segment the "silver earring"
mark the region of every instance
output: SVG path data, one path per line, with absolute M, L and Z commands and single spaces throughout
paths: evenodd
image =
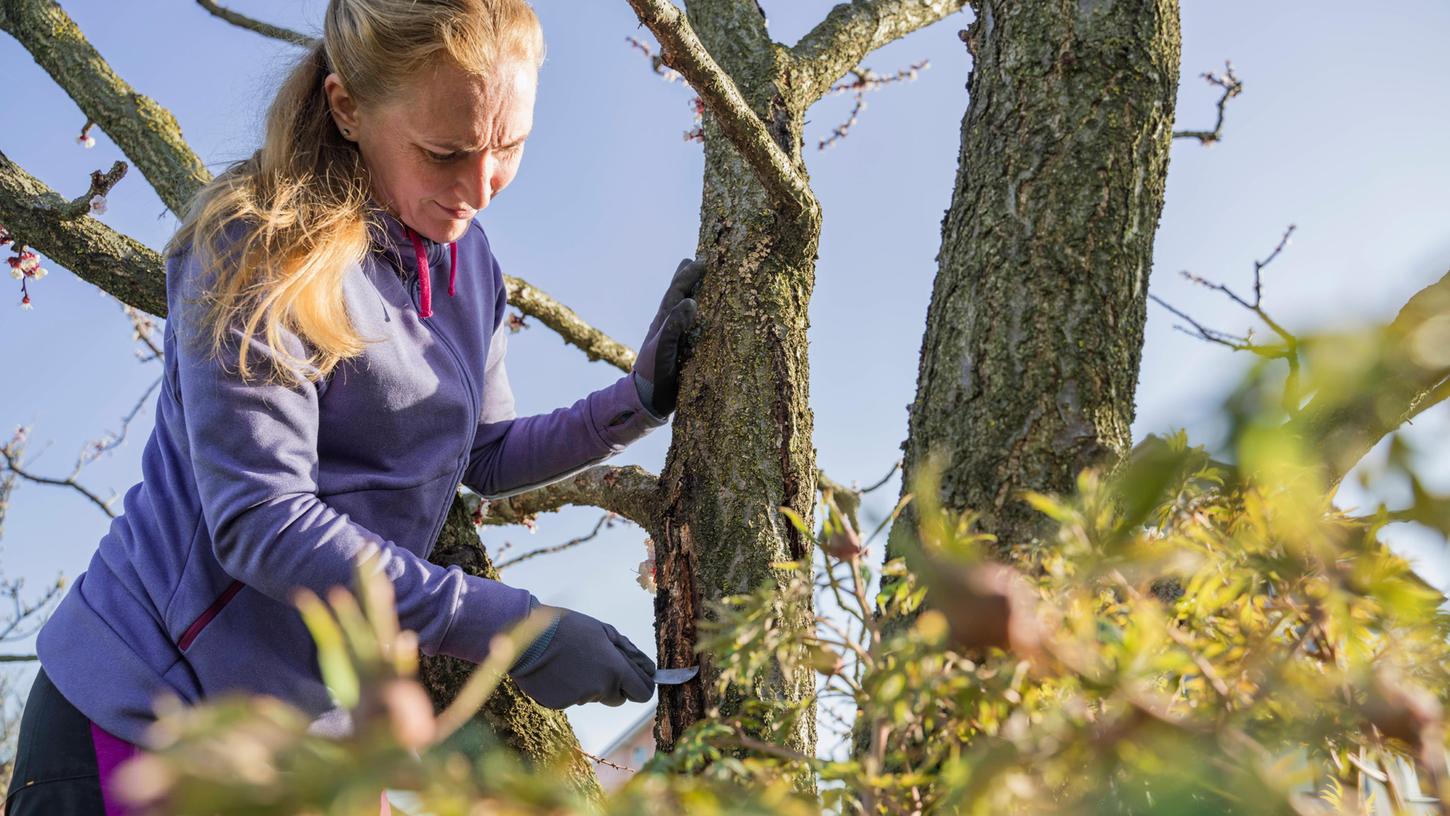
M 345 135 L 350 135 L 350 130 L 347 128 L 342 128 L 342 133 Z

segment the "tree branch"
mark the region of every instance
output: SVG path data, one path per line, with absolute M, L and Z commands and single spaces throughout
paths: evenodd
M 159 317 L 165 317 L 166 301 L 164 265 L 158 253 L 87 215 L 70 216 L 70 202 L 15 164 L 0 151 L 0 221 L 12 235 L 17 246 L 23 244 L 34 248 L 122 301 Z
M 870 52 L 963 9 L 967 4 L 965 0 L 858 0 L 836 6 L 789 51 L 793 60 L 791 85 L 797 92 L 796 103 L 803 109 L 820 99 Z
M 249 30 L 267 37 L 305 47 L 311 47 L 317 42 L 314 38 L 282 27 L 263 22 L 225 8 L 210 0 L 197 0 L 198 5 L 213 15 L 238 27 Z
M 785 150 L 778 144 L 741 94 L 733 79 L 719 66 L 698 38 L 682 12 L 668 0 L 628 0 L 640 20 L 654 35 L 661 46 L 661 57 L 664 63 L 685 77 L 731 142 L 754 171 L 774 200 L 792 212 L 811 212 L 820 208 L 806 180 Z
M 528 523 L 536 514 L 556 511 L 567 505 L 585 505 L 599 507 L 617 514 L 653 533 L 657 508 L 658 476 L 636 466 L 613 467 L 596 466 L 556 483 L 505 499 L 489 500 L 475 514 L 475 523 L 498 525 Z
M 92 121 L 100 125 L 150 183 L 165 204 L 177 215 L 182 215 L 192 195 L 212 177 L 185 142 L 175 117 L 164 107 L 136 91 L 116 75 L 67 14 L 52 0 L 0 0 L 0 27 L 16 39 Z
M 565 342 L 581 349 L 591 361 L 603 360 L 625 372 L 632 368 L 636 352 L 585 322 L 571 309 L 536 287 L 515 276 L 504 275 L 509 303 L 557 332 Z

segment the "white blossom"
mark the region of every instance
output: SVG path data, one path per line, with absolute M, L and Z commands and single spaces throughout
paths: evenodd
M 648 556 L 637 566 L 637 583 L 646 591 L 653 595 L 657 593 L 657 587 L 655 571 L 655 551 L 653 539 L 648 536 L 645 541 Z

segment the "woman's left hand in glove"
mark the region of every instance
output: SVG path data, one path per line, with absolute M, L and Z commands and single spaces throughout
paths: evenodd
M 645 407 L 658 417 L 666 417 L 675 410 L 679 388 L 680 351 L 685 336 L 695 319 L 697 304 L 693 297 L 697 285 L 705 270 L 703 263 L 687 258 L 679 264 L 642 344 L 632 370 L 635 386 Z

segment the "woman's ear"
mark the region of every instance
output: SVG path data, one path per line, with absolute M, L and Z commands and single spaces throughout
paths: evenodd
M 344 137 L 353 141 L 357 141 L 358 121 L 358 112 L 355 100 L 348 94 L 337 73 L 329 73 L 323 83 L 323 89 L 328 101 L 333 119 Z

